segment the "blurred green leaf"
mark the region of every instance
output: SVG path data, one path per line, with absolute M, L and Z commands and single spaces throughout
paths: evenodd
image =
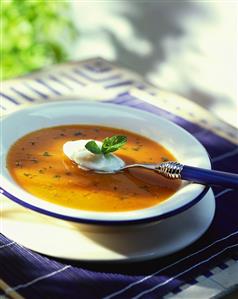
M 1 17 L 1 43 L 0 47 L 1 55 L 1 63 L 0 68 L 1 80 L 21 75 L 30 71 L 35 70 L 53 63 L 58 63 L 64 61 L 68 58 L 68 50 L 74 39 L 78 34 L 74 26 L 69 17 L 70 11 L 69 1 L 59 1 L 37 0 L 33 1 L 25 0 L 6 0 L 1 3 L 0 19 Z

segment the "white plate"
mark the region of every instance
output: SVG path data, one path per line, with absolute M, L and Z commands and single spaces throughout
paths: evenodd
M 213 219 L 215 210 L 215 201 L 213 193 L 211 189 L 198 203 L 181 213 L 157 223 L 152 223 L 144 225 L 132 225 L 124 227 L 106 226 L 98 226 L 75 223 L 56 219 L 40 214 L 16 204 L 3 196 L 2 205 L 2 210 L 1 229 L 3 234 L 11 239 L 28 248 L 33 250 L 50 256 L 74 260 L 89 261 L 129 261 L 146 260 L 167 255 L 175 252 L 187 246 L 196 240 L 207 230 Z
M 185 130 L 171 122 L 163 118 L 150 113 L 139 110 L 108 103 L 91 103 L 79 101 L 66 101 L 35 105 L 25 109 L 13 113 L 1 120 L 3 135 L 1 139 L 0 154 L 1 162 L 3 166 L 0 176 L 0 186 L 5 192 L 6 196 L 24 206 L 44 214 L 59 218 L 82 223 L 113 224 L 140 222 L 151 222 L 173 216 L 185 210 L 202 198 L 207 190 L 204 186 L 197 184 L 183 184 L 181 188 L 167 200 L 155 206 L 144 209 L 122 212 L 100 212 L 86 211 L 64 207 L 38 198 L 22 189 L 13 179 L 6 168 L 6 158 L 9 148 L 17 139 L 30 132 L 39 129 L 58 125 L 71 124 L 89 124 L 100 125 L 125 129 L 135 132 L 150 138 L 160 143 L 173 153 L 180 163 L 197 167 L 206 168 L 211 167 L 208 155 L 201 143 Z

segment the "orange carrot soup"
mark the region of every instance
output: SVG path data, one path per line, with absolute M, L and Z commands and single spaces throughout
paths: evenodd
M 81 169 L 73 162 L 67 158 L 63 152 L 63 146 L 65 142 L 83 139 L 92 139 L 101 141 L 105 138 L 115 135 L 123 135 L 127 136 L 127 143 L 115 153 L 119 157 L 127 164 L 132 163 L 159 163 L 163 161 L 176 161 L 174 156 L 161 145 L 145 137 L 124 130 L 106 127 L 83 125 L 65 125 L 56 127 L 42 129 L 28 134 L 17 141 L 10 149 L 7 159 L 7 166 L 11 175 L 18 184 L 24 189 L 35 196 L 49 202 L 76 209 L 107 212 L 114 211 L 126 211 L 147 208 L 160 203 L 167 199 L 176 192 L 180 185 L 180 181 L 171 181 L 151 171 L 140 169 L 131 169 L 115 174 L 101 174 Z

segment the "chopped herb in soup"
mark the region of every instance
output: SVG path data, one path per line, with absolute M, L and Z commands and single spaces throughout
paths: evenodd
M 79 140 L 81 139 L 103 141 L 106 137 L 116 135 L 122 135 L 127 137 L 127 142 L 116 151 L 115 155 L 126 163 L 158 163 L 169 160 L 175 161 L 175 157 L 171 153 L 158 143 L 143 136 L 135 134 L 131 132 L 119 129 L 97 126 L 75 125 L 69 125 L 42 129 L 26 135 L 13 144 L 8 154 L 7 161 L 7 166 L 13 178 L 23 189 L 36 196 L 49 202 L 72 208 L 85 210 L 111 212 L 112 211 L 126 211 L 147 208 L 160 203 L 167 199 L 176 192 L 180 185 L 180 181 L 171 181 L 151 171 L 140 169 L 131 169 L 115 174 L 109 174 L 105 175 L 81 169 L 64 154 L 63 150 L 63 146 L 66 142 Z

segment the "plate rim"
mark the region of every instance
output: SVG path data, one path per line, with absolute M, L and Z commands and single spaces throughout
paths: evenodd
M 104 257 L 96 258 L 93 254 L 93 258 L 86 258 L 70 257 L 63 254 L 57 254 L 57 256 L 52 253 L 46 252 L 38 251 L 23 244 L 17 239 L 16 242 L 29 249 L 39 253 L 44 254 L 47 256 L 57 258 L 64 260 L 79 261 L 89 263 L 98 263 L 96 264 L 105 263 L 132 263 L 136 262 L 152 260 L 158 258 L 162 258 L 169 255 L 173 254 L 189 246 L 195 242 L 204 235 L 211 225 L 215 216 L 216 207 L 216 203 L 214 193 L 211 187 L 208 193 L 201 199 L 208 204 L 208 201 L 210 201 L 210 205 L 209 214 L 207 221 L 200 229 L 199 233 L 194 236 L 194 232 L 190 237 L 189 241 L 181 246 L 178 246 L 170 250 L 168 253 L 158 254 L 158 251 L 154 252 L 154 254 L 148 253 L 146 256 L 142 254 L 136 256 L 126 255 L 121 255 L 114 257 L 106 257 L 104 254 Z M 153 223 L 150 225 L 159 225 L 159 223 Z M 193 209 L 197 208 L 195 204 L 192 208 Z M 14 239 L 11 235 L 9 238 Z M 180 217 L 183 215 L 176 215 Z M 3 232 L 7 237 L 9 236 Z M 52 225 L 57 225 L 56 223 Z M 23 208 L 25 207 L 20 207 Z M 201 210 L 200 211 L 201 214 Z

